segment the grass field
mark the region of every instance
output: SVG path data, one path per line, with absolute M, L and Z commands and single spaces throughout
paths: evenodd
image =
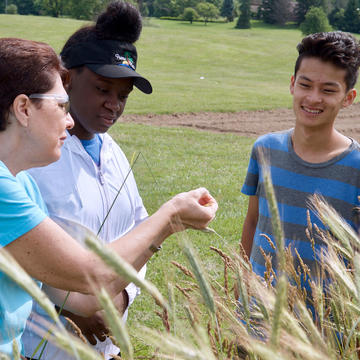
M 139 56 L 138 71 L 150 79 L 154 88 L 154 93 L 149 96 L 135 90 L 128 102 L 127 113 L 164 113 L 209 111 L 232 112 L 247 109 L 268 109 L 290 106 L 290 96 L 288 90 L 288 85 L 296 54 L 296 46 L 301 38 L 300 30 L 290 27 L 281 29 L 254 22 L 251 30 L 236 30 L 233 23 L 223 24 L 211 23 L 206 26 L 200 23 L 191 24 L 183 22 L 152 19 L 146 21 L 141 38 L 137 45 Z M 58 52 L 67 38 L 73 31 L 87 23 L 70 19 L 58 19 L 43 17 L 8 15 L 0 15 L 0 36 L 15 36 L 49 42 Z
M 216 218 L 211 226 L 221 235 L 223 239 L 211 234 L 188 230 L 185 236 L 192 241 L 206 267 L 206 271 L 218 277 L 221 283 L 223 274 L 223 266 L 219 257 L 208 248 L 213 246 L 223 249 L 236 248 L 241 234 L 242 225 L 247 207 L 247 198 L 239 193 L 246 171 L 252 139 L 241 138 L 235 135 L 227 134 L 215 134 L 186 129 L 160 128 L 141 125 L 118 124 L 111 130 L 111 134 L 131 160 L 135 154 L 141 153 L 134 167 L 134 171 L 142 197 L 147 208 L 150 213 L 157 209 L 162 203 L 177 193 L 200 186 L 206 186 L 213 194 L 219 203 L 219 210 Z M 155 255 L 148 263 L 147 278 L 155 284 L 166 297 L 167 291 L 167 282 L 171 281 L 176 284 L 175 278 L 183 275 L 171 264 L 171 260 L 186 264 L 185 258 L 181 250 L 180 244 L 182 237 L 175 235 L 166 241 L 161 252 Z M 161 320 L 155 315 L 154 311 L 159 309 L 148 294 L 143 293 L 134 303 L 129 314 L 129 330 L 142 323 L 152 327 L 162 327 Z M 136 333 L 133 333 L 133 342 L 137 356 L 149 355 L 148 348 L 137 341 Z

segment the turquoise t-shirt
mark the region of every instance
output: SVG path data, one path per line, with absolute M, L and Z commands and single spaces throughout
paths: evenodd
M 10 172 L 4 163 L 0 160 L 0 246 L 4 247 L 29 231 L 43 221 L 47 215 L 46 207 L 41 197 L 40 192 L 35 182 L 31 176 L 25 172 L 20 172 L 15 178 Z M 20 339 L 25 327 L 26 321 L 31 311 L 32 303 L 32 297 L 15 283 L 6 275 L 0 271 L 0 352 L 11 355 L 12 353 L 12 343 L 13 339 L 17 339 L 20 349 L 22 349 Z

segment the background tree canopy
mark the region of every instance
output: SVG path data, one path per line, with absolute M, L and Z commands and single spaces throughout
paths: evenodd
M 314 7 L 322 10 L 330 25 L 324 28 L 360 33 L 360 0 L 128 0 L 138 7 L 144 17 L 164 17 L 176 20 L 192 21 L 203 21 L 205 24 L 210 21 L 229 22 L 236 20 L 234 27 L 239 28 L 249 28 L 251 24 L 250 19 L 257 19 L 269 24 L 284 26 L 289 22 L 300 26 L 305 20 L 307 15 Z M 0 13 L 17 13 L 23 15 L 41 15 L 57 17 L 67 17 L 84 20 L 94 20 L 99 12 L 106 7 L 111 0 L 0 0 Z

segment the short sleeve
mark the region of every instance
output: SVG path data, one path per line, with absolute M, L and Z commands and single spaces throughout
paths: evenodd
M 4 164 L 0 162 L 0 246 L 6 246 L 14 240 L 23 235 L 32 229 L 45 219 L 46 215 L 46 208 L 40 194 L 35 182 L 27 173 L 21 172 L 15 177 L 11 174 Z
M 246 195 L 252 196 L 257 194 L 257 190 L 259 178 L 259 167 L 257 159 L 257 152 L 256 150 L 257 148 L 255 144 L 252 149 L 252 150 L 249 162 L 247 173 L 241 192 Z

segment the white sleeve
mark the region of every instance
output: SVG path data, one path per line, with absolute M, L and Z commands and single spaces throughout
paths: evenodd
M 125 289 L 128 295 L 128 305 L 124 312 L 123 316 L 123 320 L 126 321 L 127 319 L 128 314 L 128 310 L 130 306 L 134 301 L 136 297 L 136 296 L 140 295 L 141 291 L 139 287 L 132 283 L 130 283 Z M 146 270 L 146 263 L 140 270 L 138 274 L 143 279 L 145 278 Z

